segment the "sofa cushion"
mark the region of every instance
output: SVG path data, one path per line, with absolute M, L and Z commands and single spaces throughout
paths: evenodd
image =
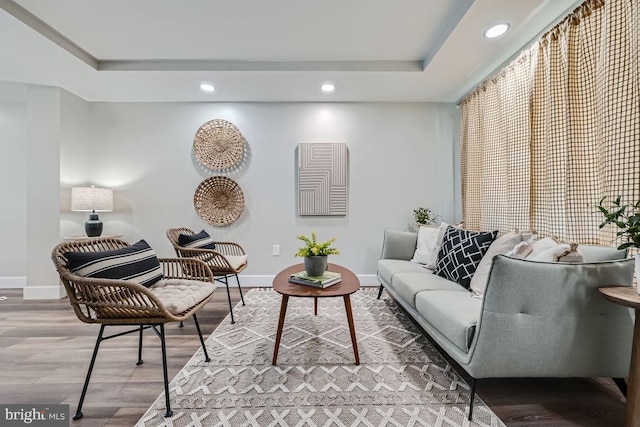
M 443 240 L 442 246 L 439 252 L 435 272 L 436 274 L 458 283 L 466 288 L 469 288 L 471 280 L 479 263 L 489 247 L 495 239 L 497 235 L 497 231 L 487 232 L 469 231 L 452 227 L 448 227 Z
M 417 233 L 385 229 L 384 232 L 384 241 L 381 258 L 386 259 L 393 259 L 409 261 L 413 256 L 417 245 Z
M 590 245 L 580 245 L 581 250 L 587 263 L 606 261 L 622 259 L 627 259 L 627 250 L 619 250 L 614 247 L 610 247 Z
M 468 352 L 475 333 L 476 326 L 480 317 L 482 306 L 482 299 L 473 298 L 469 292 L 442 291 L 434 290 L 419 292 L 416 296 L 415 301 L 417 310 L 433 327 L 439 331 L 464 352 Z
M 421 265 L 409 261 L 393 259 L 382 259 L 378 261 L 378 278 L 387 285 L 393 287 L 392 279 L 396 273 L 411 272 L 425 274 L 432 274 L 432 272 Z
M 423 291 L 444 290 L 454 292 L 459 292 L 465 295 L 469 295 L 468 291 L 456 283 L 434 274 L 429 270 L 423 269 L 429 274 L 419 273 L 412 273 L 408 272 L 398 273 L 393 276 L 393 280 L 392 287 L 398 296 L 415 308 L 416 308 L 415 298 L 418 293 Z

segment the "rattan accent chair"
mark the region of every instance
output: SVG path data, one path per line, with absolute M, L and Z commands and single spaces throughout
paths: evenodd
M 142 364 L 142 348 L 143 330 L 151 328 L 160 339 L 162 355 L 166 408 L 165 417 L 172 416 L 169 398 L 166 346 L 164 324 L 171 322 L 181 322 L 192 317 L 198 333 L 206 362 L 210 361 L 196 314 L 213 297 L 213 274 L 207 265 L 199 260 L 171 258 L 159 259 L 163 271 L 164 279 L 186 279 L 190 282 L 162 281 L 164 286 L 156 288 L 152 285 L 148 288 L 133 281 L 84 277 L 71 273 L 64 253 L 71 252 L 96 252 L 121 249 L 130 246 L 127 242 L 112 238 L 99 238 L 66 242 L 57 245 L 52 252 L 52 259 L 67 293 L 70 302 L 79 320 L 86 323 L 96 323 L 101 325 L 76 412 L 72 419 L 76 420 L 83 417 L 82 408 L 99 347 L 102 341 L 135 332 L 139 332 L 138 365 Z M 139 328 L 104 336 L 105 326 L 137 325 Z M 195 276 L 200 283 L 193 282 Z
M 246 268 L 248 263 L 237 266 L 232 261 L 231 257 L 238 257 L 247 256 L 244 250 L 238 243 L 228 242 L 215 242 L 216 250 L 206 249 L 187 248 L 179 245 L 179 236 L 182 234 L 191 235 L 195 234 L 193 230 L 182 227 L 168 229 L 165 233 L 173 246 L 177 256 L 183 258 L 195 258 L 204 261 L 213 273 L 216 281 L 225 284 L 227 291 L 228 300 L 231 318 L 231 323 L 235 324 L 229 288 L 229 277 L 234 275 L 240 292 L 242 305 L 245 305 L 238 274 Z

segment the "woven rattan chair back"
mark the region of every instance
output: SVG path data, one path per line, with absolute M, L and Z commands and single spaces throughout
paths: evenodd
M 177 257 L 189 257 L 184 252 L 183 248 L 179 244 L 179 236 L 182 234 L 187 235 L 191 235 L 195 234 L 193 230 L 183 227 L 179 227 L 175 228 L 167 229 L 166 234 L 174 249 Z
M 239 267 L 233 267 L 227 257 L 240 257 L 245 256 L 245 251 L 239 244 L 232 242 L 227 242 L 215 241 L 216 250 L 206 249 L 185 248 L 179 245 L 179 238 L 181 234 L 190 235 L 195 234 L 193 230 L 185 227 L 178 227 L 167 229 L 166 234 L 176 253 L 179 258 L 194 258 L 205 262 L 212 272 L 216 281 L 225 284 L 226 287 L 231 317 L 231 323 L 235 323 L 229 287 L 229 277 L 235 277 L 243 306 L 245 304 L 239 279 L 238 274 L 247 267 L 246 258 L 244 264 Z M 186 266 L 185 271 L 189 272 Z

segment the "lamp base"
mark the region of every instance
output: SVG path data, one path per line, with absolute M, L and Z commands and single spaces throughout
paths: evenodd
M 102 233 L 103 227 L 103 223 L 99 220 L 99 216 L 95 213 L 91 213 L 89 216 L 89 220 L 85 223 L 85 232 L 88 237 L 99 237 Z

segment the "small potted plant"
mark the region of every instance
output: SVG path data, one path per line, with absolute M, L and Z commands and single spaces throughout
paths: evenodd
M 616 233 L 617 239 L 622 239 L 622 243 L 618 247 L 619 250 L 630 248 L 640 249 L 640 201 L 633 203 L 628 203 L 622 204 L 620 195 L 608 206 L 604 206 L 605 196 L 600 200 L 598 208 L 603 215 L 605 219 L 599 226 L 600 229 L 610 224 L 614 225 L 620 230 Z M 639 284 L 640 282 L 640 253 L 635 253 L 636 277 Z M 640 285 L 638 288 L 640 294 Z
M 328 263 L 327 258 L 328 255 L 339 254 L 339 250 L 331 246 L 335 242 L 336 238 L 333 238 L 321 243 L 317 241 L 317 236 L 315 232 L 312 232 L 310 238 L 301 234 L 297 238 L 305 243 L 305 246 L 299 248 L 295 256 L 300 257 L 304 257 L 305 270 L 309 276 L 318 277 L 323 275 L 327 268 Z
M 437 217 L 431 210 L 427 208 L 420 207 L 415 209 L 414 209 L 413 213 L 415 221 L 418 225 L 428 225 L 433 223 L 436 221 Z

